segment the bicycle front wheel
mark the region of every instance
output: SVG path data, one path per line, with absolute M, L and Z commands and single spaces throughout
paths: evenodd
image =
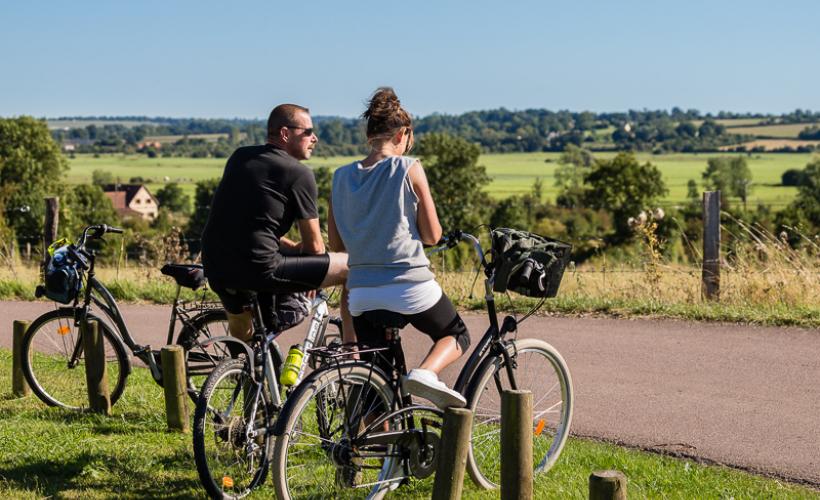
M 366 426 L 392 407 L 393 393 L 390 385 L 381 374 L 365 363 L 348 363 L 317 371 L 299 385 L 297 389 L 288 399 L 276 426 L 283 432 L 276 437 L 272 462 L 274 486 L 279 499 L 305 498 L 360 498 L 369 492 L 369 498 L 380 498 L 393 484 L 393 474 L 398 469 L 400 459 L 394 455 L 394 447 L 389 444 L 357 446 L 357 439 L 361 438 Z M 393 429 L 399 425 L 391 421 L 384 425 Z
M 81 410 L 89 406 L 84 355 L 80 327 L 75 324 L 75 310 L 71 308 L 61 308 L 42 315 L 30 325 L 23 340 L 22 353 L 22 370 L 30 387 L 37 397 L 48 405 L 60 407 L 71 410 Z M 112 406 L 123 393 L 130 368 L 128 356 L 122 343 L 105 322 L 97 321 L 103 338 L 110 398 Z M 98 320 L 96 316 L 89 314 L 89 320 Z
M 507 345 L 507 349 L 514 361 L 513 372 L 517 389 L 531 391 L 533 398 L 533 464 L 535 474 L 547 472 L 559 457 L 568 436 L 572 417 L 573 396 L 570 372 L 560 353 L 549 344 L 541 340 L 528 338 L 511 341 Z M 501 433 L 501 394 L 503 390 L 512 389 L 503 356 L 486 358 L 472 379 L 467 393 L 468 407 L 474 412 L 471 445 L 468 455 L 467 469 L 474 482 L 480 487 L 487 489 L 497 488 L 500 482 Z
M 273 436 L 267 431 L 275 417 L 268 395 L 263 388 L 260 398 L 256 398 L 257 383 L 253 381 L 247 365 L 243 359 L 226 359 L 213 370 L 203 386 L 195 411 L 193 439 L 195 460 L 201 483 L 212 498 L 242 498 L 263 482 L 267 472 Z M 252 409 L 256 403 L 256 412 Z

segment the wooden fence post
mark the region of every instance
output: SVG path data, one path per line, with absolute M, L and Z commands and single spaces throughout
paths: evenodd
M 532 395 L 531 391 L 513 390 L 505 390 L 502 394 L 501 421 L 501 474 L 500 495 L 502 499 L 529 500 L 533 498 L 533 458 Z
M 702 287 L 703 296 L 708 300 L 715 300 L 719 299 L 720 281 L 720 191 L 703 192 L 703 225 L 704 229 L 703 242 Z
M 45 265 L 48 261 L 48 255 L 47 250 L 49 245 L 57 239 L 59 218 L 59 197 L 50 197 L 45 199 L 45 203 L 46 207 L 43 239 L 43 264 Z
M 83 349 L 85 360 L 85 367 L 90 409 L 94 412 L 111 416 L 111 405 L 107 374 L 106 362 L 104 346 L 104 336 L 97 320 L 86 320 L 81 323 L 83 342 Z
M 463 481 L 469 447 L 473 415 L 471 410 L 464 408 L 447 408 L 445 412 L 437 461 L 432 496 L 432 500 L 459 500 L 462 495 Z
M 183 348 L 178 345 L 169 345 L 161 348 L 161 360 L 166 407 L 167 422 L 169 430 L 174 430 L 182 432 L 189 432 L 189 417 L 187 403 L 188 397 Z
M 627 496 L 627 478 L 622 472 L 615 470 L 606 470 L 604 471 L 594 471 L 589 477 L 589 500 L 626 500 Z
M 13 346 L 12 379 L 12 391 L 14 396 L 19 397 L 23 397 L 29 395 L 31 391 L 22 371 L 22 352 L 23 338 L 30 323 L 27 321 L 14 320 L 13 325 Z

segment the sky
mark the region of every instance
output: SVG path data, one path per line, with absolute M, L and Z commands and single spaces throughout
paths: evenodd
M 393 86 L 405 107 L 414 115 L 451 114 L 502 107 L 514 110 L 534 108 L 595 112 L 679 108 L 717 111 L 780 113 L 798 109 L 820 111 L 820 1 L 645 0 L 591 1 L 389 1 L 215 1 L 205 0 L 57 1 L 26 0 L 0 2 L 0 116 L 159 116 L 215 118 L 263 118 L 276 104 L 290 102 L 308 106 L 314 115 L 358 116 L 368 96 L 379 86 Z

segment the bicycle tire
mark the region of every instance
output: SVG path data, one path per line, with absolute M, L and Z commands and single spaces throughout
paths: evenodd
M 250 453 L 246 447 L 248 443 L 245 433 L 249 400 L 244 399 L 248 389 L 254 385 L 245 360 L 228 358 L 219 363 L 206 380 L 198 399 L 194 419 L 193 442 L 195 462 L 201 483 L 212 498 L 243 498 L 264 481 L 269 467 L 269 459 L 273 440 L 270 432 L 265 432 L 254 443 L 257 449 Z M 254 416 L 258 428 L 267 430 L 272 420 L 270 399 L 263 388 L 261 401 Z M 226 410 L 238 410 L 239 414 L 226 414 L 221 408 L 229 402 Z
M 340 450 L 344 446 L 343 425 L 335 425 L 339 433 L 338 442 L 334 442 L 335 436 L 326 431 L 336 423 L 335 417 L 348 420 L 351 411 L 356 413 L 355 418 L 369 414 L 367 410 L 351 410 L 346 400 L 336 403 L 336 411 L 344 407 L 341 416 L 333 411 L 325 422 L 325 429 L 317 429 L 318 421 L 312 418 L 318 411 L 311 407 L 311 402 L 319 400 L 327 402 L 339 398 L 345 399 L 345 393 L 358 386 L 356 401 L 368 401 L 367 394 L 374 394 L 382 404 L 391 407 L 393 395 L 392 389 L 386 378 L 368 364 L 361 362 L 351 362 L 315 371 L 301 383 L 285 403 L 276 425 L 277 429 L 271 466 L 275 491 L 279 499 L 301 498 L 305 496 L 313 498 L 344 498 L 348 496 L 361 497 L 361 491 L 347 484 L 360 482 L 364 484 L 390 480 L 400 465 L 400 461 L 388 456 L 390 452 L 385 452 L 381 465 L 377 466 L 379 458 L 372 456 L 348 458 L 349 466 L 335 465 L 331 456 L 335 452 L 324 450 Z M 369 492 L 368 498 L 381 498 L 393 484 L 388 482 L 374 485 Z M 304 469 L 308 473 L 297 478 L 288 476 L 289 463 Z M 329 387 L 338 387 L 338 391 L 333 398 L 325 394 Z M 314 460 L 314 465 L 298 465 L 299 460 Z M 290 452 L 291 445 L 298 446 L 300 451 Z M 309 449 L 312 440 L 320 442 Z
M 24 336 L 21 355 L 23 373 L 34 394 L 47 405 L 76 411 L 86 409 L 89 405 L 84 365 L 84 357 L 80 349 L 80 358 L 74 366 L 70 366 L 70 359 L 82 338 L 79 326 L 74 325 L 76 310 L 72 308 L 61 308 L 44 314 L 33 321 Z M 131 366 L 125 346 L 109 325 L 93 314 L 89 313 L 89 320 L 98 320 L 99 327 L 103 335 L 106 358 L 106 369 L 108 380 L 114 384 L 110 386 L 110 403 L 114 405 L 123 393 Z
M 232 356 L 227 344 L 218 342 L 210 343 L 210 339 L 229 335 L 227 315 L 225 311 L 220 309 L 213 309 L 199 313 L 184 325 L 177 338 L 176 343 L 184 348 L 188 392 L 193 401 L 197 400 L 200 388 L 207 377 L 221 361 Z
M 533 395 L 533 421 L 534 425 L 533 456 L 534 474 L 545 473 L 554 465 L 565 445 L 571 424 L 573 408 L 573 395 L 571 375 L 564 360 L 558 351 L 549 344 L 541 340 L 527 338 L 507 342 L 508 353 L 516 359 L 515 375 L 518 390 L 530 390 Z M 474 414 L 470 448 L 468 454 L 467 469 L 476 486 L 486 489 L 496 489 L 500 481 L 500 417 L 501 395 L 495 382 L 494 374 L 499 373 L 503 390 L 510 388 L 509 381 L 503 356 L 485 358 L 472 378 L 467 391 L 468 407 Z

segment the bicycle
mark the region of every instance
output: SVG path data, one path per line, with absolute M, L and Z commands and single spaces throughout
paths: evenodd
M 214 498 L 242 498 L 263 482 L 267 474 L 272 442 L 269 430 L 282 405 L 283 397 L 279 376 L 284 361 L 275 339 L 281 333 L 275 324 L 270 329 L 266 328 L 255 295 L 252 293 L 253 333 L 250 345 L 241 342 L 237 357 L 223 360 L 206 379 L 196 406 L 194 418 L 193 444 L 195 461 L 200 480 L 209 495 Z M 341 319 L 329 316 L 327 297 L 321 290 L 311 304 L 312 315 L 304 343 L 304 356 L 299 365 L 295 381 L 286 393 L 298 384 L 308 367 L 318 367 L 309 353 L 313 346 L 341 344 Z M 333 325 L 337 331 L 328 331 L 328 325 Z
M 369 497 L 378 498 L 412 478 L 426 478 L 435 471 L 443 413 L 441 409 L 414 403 L 401 386 L 401 378 L 407 370 L 398 331 L 407 324 L 402 316 L 384 311 L 364 312 L 370 322 L 386 329 L 386 344 L 371 346 L 349 344 L 313 349 L 313 355 L 324 359 L 326 366 L 307 377 L 287 400 L 273 429 L 276 439 L 271 464 L 274 471 L 274 485 L 278 498 L 355 496 L 369 489 Z M 536 473 L 546 472 L 555 463 L 567 439 L 571 423 L 573 394 L 570 372 L 560 354 L 546 342 L 538 339 L 508 339 L 520 323 L 542 305 L 542 301 L 520 321 L 509 315 L 499 325 L 493 292 L 498 267 L 496 262 L 488 262 L 476 236 L 457 231 L 447 235 L 432 252 L 453 248 L 461 241 L 472 242 L 485 276 L 485 300 L 490 326 L 472 351 L 453 388 L 464 395 L 474 415 L 467 469 L 475 483 L 486 490 L 497 487 L 500 480 L 500 414 L 501 392 L 506 389 L 525 389 L 533 392 L 534 468 Z M 540 283 L 544 298 L 556 291 L 569 255 L 569 245 L 564 246 L 555 268 L 546 269 L 531 265 L 518 276 Z M 382 368 L 386 359 L 393 360 L 388 370 Z M 372 357 L 372 361 L 356 360 L 354 356 Z
M 95 277 L 95 252 L 86 247 L 87 242 L 100 238 L 108 233 L 122 233 L 122 229 L 103 225 L 86 226 L 76 243 L 61 247 L 56 258 L 70 262 L 70 291 L 62 302 L 71 305 L 48 312 L 34 320 L 24 336 L 22 348 L 22 369 L 25 377 L 36 396 L 48 405 L 74 410 L 81 410 L 89 404 L 85 386 L 84 358 L 81 325 L 85 320 L 98 320 L 106 355 L 106 368 L 111 385 L 110 396 L 112 406 L 122 396 L 132 368 L 126 349 L 147 365 L 154 380 L 162 386 L 162 372 L 159 352 L 148 345 L 138 345 L 129 331 L 119 308 L 110 291 Z M 211 370 L 228 353 L 224 345 L 208 342 L 211 338 L 224 335 L 227 330 L 227 318 L 219 303 L 202 301 L 192 303 L 180 301 L 181 288 L 185 287 L 195 289 L 203 286 L 205 282 L 201 267 L 196 265 L 170 264 L 162 267 L 162 273 L 173 278 L 177 283 L 176 294 L 172 306 L 166 344 L 173 343 L 178 321 L 182 326 L 175 342 L 184 347 L 188 382 L 188 393 L 195 400 L 199 380 Z M 48 292 L 45 287 L 38 285 L 36 294 L 39 298 Z M 92 306 L 102 312 L 102 316 L 92 311 Z

